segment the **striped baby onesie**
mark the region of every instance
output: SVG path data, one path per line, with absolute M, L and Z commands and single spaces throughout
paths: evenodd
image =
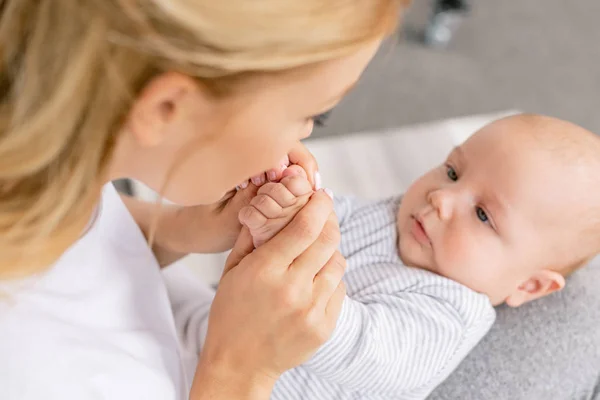
M 495 312 L 487 297 L 451 280 L 428 271 L 404 266 L 398 256 L 397 243 L 396 216 L 400 198 L 393 198 L 377 202 L 367 202 L 348 197 L 336 198 L 335 209 L 339 219 L 342 238 L 340 248 L 348 263 L 345 281 L 348 291 L 335 331 L 330 339 L 309 362 L 284 374 L 277 383 L 271 398 L 275 400 L 423 399 L 453 371 L 462 360 L 487 332 L 495 320 Z

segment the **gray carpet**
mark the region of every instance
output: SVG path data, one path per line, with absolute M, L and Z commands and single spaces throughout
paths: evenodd
M 315 130 L 314 137 L 399 126 L 453 116 L 512 109 L 548 114 L 570 120 L 600 134 L 600 43 L 600 0 L 471 0 L 472 8 L 471 13 L 460 27 L 449 47 L 443 50 L 425 48 L 415 41 L 413 32 L 424 28 L 430 4 L 428 0 L 415 0 L 405 22 L 401 37 L 381 50 L 366 72 L 359 86 L 336 108 L 326 127 Z

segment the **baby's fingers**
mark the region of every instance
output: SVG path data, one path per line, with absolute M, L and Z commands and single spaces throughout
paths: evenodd
M 308 176 L 307 173 L 301 166 L 297 165 L 290 165 L 282 174 L 282 179 L 283 179 L 287 177 L 296 176 L 301 177 L 308 180 Z
M 283 183 L 276 183 L 270 182 L 261 187 L 258 192 L 258 195 L 264 195 L 268 196 L 278 203 L 281 208 L 286 208 L 291 206 L 295 204 L 297 199 L 296 195 L 289 190 Z
M 271 169 L 266 172 L 267 180 L 270 182 L 278 182 L 282 177 L 283 172 L 286 170 L 289 164 L 289 159 L 287 155 L 285 157 L 280 160 L 279 165 L 274 168 Z
M 256 186 L 259 187 L 263 185 L 267 182 L 265 173 L 261 173 L 251 178 L 251 182 Z

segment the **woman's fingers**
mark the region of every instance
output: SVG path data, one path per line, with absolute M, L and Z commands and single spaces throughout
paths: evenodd
M 209 362 L 220 360 L 242 371 L 252 371 L 259 368 L 270 376 L 279 376 L 282 372 L 307 360 L 329 337 L 334 328 L 343 303 L 344 285 L 340 283 L 345 269 L 345 261 L 337 249 L 339 242 L 339 229 L 333 209 L 332 199 L 323 190 L 312 194 L 307 204 L 281 232 L 256 250 L 248 228 L 244 227 L 229 257 L 212 306 L 203 356 Z
M 256 250 L 257 256 L 262 257 L 269 258 L 270 264 L 282 268 L 286 268 L 297 258 L 307 250 L 321 235 L 323 229 L 333 211 L 333 203 L 331 197 L 323 191 L 318 191 L 312 195 L 309 201 L 304 207 L 284 229 L 261 247 Z M 330 255 L 322 263 L 319 267 L 325 264 Z
M 333 323 L 329 327 L 332 331 L 338 318 L 346 292 L 345 285 L 342 280 L 346 269 L 346 261 L 342 255 L 337 251 L 327 264 L 319 272 L 315 277 L 313 287 L 315 312 L 322 312 L 327 321 Z
M 248 228 L 244 226 L 241 231 L 236 242 L 227 259 L 225 265 L 222 275 L 223 276 L 233 268 L 239 264 L 247 255 L 253 252 L 254 248 L 253 240 Z
M 313 186 L 317 190 L 321 189 L 320 184 L 320 176 L 318 173 L 318 164 L 315 158 L 309 150 L 305 147 L 303 143 L 298 142 L 296 146 L 292 149 L 288 155 L 290 164 L 295 164 L 300 166 L 306 171 L 309 180 Z
M 333 255 L 329 260 L 314 277 L 313 285 L 315 296 L 315 304 L 320 308 L 324 310 L 327 306 L 334 293 L 342 280 L 343 277 L 346 270 L 346 261 L 339 251 L 335 251 Z
M 334 212 L 328 216 L 328 219 L 316 240 L 298 257 L 294 261 L 289 269 L 294 273 L 302 276 L 302 279 L 310 279 L 316 276 L 331 260 L 338 248 L 340 240 L 340 234 L 338 222 Z
M 332 296 L 330 297 L 325 309 L 325 316 L 326 320 L 330 322 L 333 326 L 330 326 L 331 331 L 330 332 L 334 329 L 342 308 L 346 295 L 346 288 L 345 284 L 342 280 L 336 288 Z

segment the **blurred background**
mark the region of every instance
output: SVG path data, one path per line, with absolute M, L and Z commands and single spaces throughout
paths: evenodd
M 458 116 L 512 109 L 547 114 L 573 121 L 600 134 L 600 43 L 600 0 L 485 0 L 445 1 L 452 8 L 464 3 L 469 7 L 446 47 L 433 47 L 422 44 L 423 32 L 430 23 L 435 0 L 415 0 L 406 19 L 401 34 L 383 48 L 367 70 L 357 88 L 335 109 L 324 128 L 315 129 L 313 137 L 364 131 L 371 131 Z

